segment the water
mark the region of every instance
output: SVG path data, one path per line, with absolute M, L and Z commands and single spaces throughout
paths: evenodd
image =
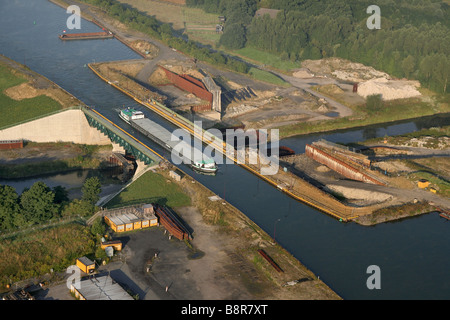
M 196 174 L 186 167 L 181 168 L 242 211 L 269 234 L 275 236 L 276 240 L 345 299 L 450 299 L 450 239 L 449 224 L 434 213 L 398 222 L 381 224 L 373 227 L 363 227 L 353 223 L 344 224 L 288 197 L 247 171 L 235 165 L 221 165 L 217 176 L 208 176 Z M 121 106 L 134 106 L 145 112 L 147 116 L 169 128 L 174 129 L 168 122 L 156 116 L 98 78 L 84 65 L 90 62 L 135 59 L 141 58 L 115 39 L 63 42 L 56 37 L 66 28 L 65 23 L 68 16 L 63 9 L 45 0 L 0 1 L 0 53 L 28 66 L 49 78 L 87 104 L 95 106 L 98 111 L 130 133 L 134 134 L 142 141 L 164 154 L 163 150 L 119 120 L 117 112 Z M 304 146 L 320 138 L 324 138 L 334 142 L 356 142 L 373 137 L 406 133 L 439 124 L 436 119 L 448 124 L 448 118 L 433 117 L 432 120 L 424 119 L 389 125 L 373 126 L 360 129 L 339 131 L 331 134 L 316 134 L 285 139 L 282 143 L 299 153 L 304 152 Z M 367 269 L 371 265 L 378 265 L 381 269 L 381 290 L 370 290 L 366 287 Z M 99 31 L 97 26 L 83 20 L 81 32 Z
M 102 186 L 100 198 L 118 191 L 122 188 L 123 184 L 121 180 L 117 177 L 120 173 L 120 169 L 114 168 L 109 168 L 107 169 L 82 169 L 61 173 L 56 173 L 41 175 L 23 179 L 10 179 L 0 180 L 0 185 L 8 185 L 14 188 L 18 194 L 21 194 L 25 188 L 29 188 L 36 182 L 41 181 L 51 188 L 58 186 L 64 187 L 68 191 L 69 199 L 80 198 L 82 194 L 80 190 L 87 178 L 98 177 Z

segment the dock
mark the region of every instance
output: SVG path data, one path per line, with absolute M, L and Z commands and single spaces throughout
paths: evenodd
M 101 39 L 105 39 L 114 38 L 114 34 L 112 32 L 108 31 L 104 31 L 100 32 L 84 33 L 80 33 L 66 34 L 66 33 L 59 35 L 59 38 L 64 41 L 69 40 L 86 40 Z

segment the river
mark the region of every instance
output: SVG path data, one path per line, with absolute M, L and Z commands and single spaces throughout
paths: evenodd
M 405 220 L 368 227 L 360 226 L 354 223 L 342 223 L 285 195 L 237 165 L 221 165 L 219 174 L 213 177 L 193 174 L 188 168 L 182 168 L 188 173 L 243 212 L 268 233 L 275 236 L 276 240 L 341 296 L 346 299 L 450 299 L 450 235 L 448 222 L 433 213 Z M 66 27 L 67 14 L 65 10 L 45 0 L 17 0 L 13 1 L 0 1 L 0 53 L 28 66 L 33 70 L 44 75 L 87 104 L 95 107 L 98 111 L 153 148 L 163 151 L 148 139 L 136 133 L 117 118 L 117 109 L 123 106 L 135 106 L 144 111 L 148 116 L 169 128 L 174 128 L 171 124 L 153 114 L 95 76 L 85 65 L 92 62 L 133 59 L 140 59 L 138 55 L 115 39 L 63 42 L 57 37 Z M 297 152 L 303 152 L 305 144 L 321 138 L 336 142 L 356 142 L 372 137 L 405 133 L 438 124 L 438 120 L 448 124 L 448 118 L 433 117 L 432 120 L 424 119 L 389 125 L 382 125 L 323 134 L 314 134 L 283 139 L 282 144 L 292 148 Z M 368 277 L 367 268 L 372 265 L 380 266 L 381 273 L 381 289 L 368 290 L 366 283 Z M 98 31 L 98 27 L 84 20 L 82 20 L 82 32 Z

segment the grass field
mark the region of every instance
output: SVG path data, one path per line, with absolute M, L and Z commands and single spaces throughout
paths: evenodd
M 24 121 L 58 110 L 62 108 L 61 104 L 49 97 L 43 95 L 28 99 L 16 100 L 9 98 L 4 92 L 6 89 L 23 83 L 27 81 L 24 77 L 21 77 L 14 74 L 11 71 L 7 66 L 0 64 L 0 114 L 2 115 L 0 118 L 0 128 L 5 126 Z
M 173 207 L 189 206 L 191 203 L 190 197 L 176 184 L 167 180 L 162 175 L 149 171 L 142 176 L 109 202 L 106 205 L 107 208 L 111 208 L 142 203 L 156 203 Z
M 147 0 L 118 0 L 122 3 L 127 4 L 149 15 L 154 17 L 162 22 L 170 23 L 175 30 L 179 30 L 186 27 L 188 32 L 191 29 L 195 29 L 197 26 L 202 27 L 207 26 L 215 28 L 215 26 L 218 22 L 218 15 L 206 13 L 201 9 L 187 7 L 183 5 L 176 5 L 166 2 Z
M 43 275 L 49 273 L 52 268 L 56 271 L 61 271 L 71 265 L 75 264 L 76 258 L 93 253 L 94 247 L 94 238 L 88 229 L 78 224 L 69 224 L 61 226 L 33 232 L 10 239 L 3 239 L 0 243 L 0 290 L 10 281 L 16 281 Z
M 262 70 L 258 69 L 251 67 L 253 68 L 250 68 L 249 74 L 253 79 L 269 83 L 275 84 L 275 85 L 288 87 L 291 85 L 282 79 L 275 75 L 269 72 Z
M 252 62 L 254 62 L 270 66 L 276 69 L 283 71 L 288 71 L 293 69 L 300 68 L 301 66 L 300 62 L 293 62 L 289 60 L 284 60 L 280 58 L 280 56 L 249 47 L 248 47 L 233 51 L 232 53 Z

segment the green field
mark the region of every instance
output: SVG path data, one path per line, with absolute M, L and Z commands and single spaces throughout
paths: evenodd
M 288 71 L 293 69 L 300 68 L 301 66 L 300 62 L 293 62 L 289 60 L 284 60 L 278 55 L 273 54 L 249 47 L 246 47 L 241 49 L 233 51 L 232 53 L 252 62 L 256 62 L 262 64 L 284 71 Z
M 249 74 L 253 79 L 281 86 L 289 87 L 291 85 L 285 81 L 277 76 L 269 72 L 262 70 L 258 69 L 251 67 L 253 68 L 250 68 Z
M 75 264 L 76 258 L 90 254 L 94 251 L 95 239 L 86 227 L 74 223 L 43 230 L 40 230 L 0 241 L 0 290 L 4 289 L 7 283 L 47 274 L 53 269 L 56 271 L 62 271 L 69 266 Z
M 59 110 L 62 108 L 61 104 L 54 100 L 48 97 L 43 95 L 28 99 L 17 101 L 7 96 L 4 92 L 6 89 L 23 83 L 27 81 L 24 77 L 14 75 L 7 66 L 0 64 L 0 114 L 3 114 L 0 118 L 0 128 L 17 123 L 32 119 L 51 112 Z
M 149 171 L 142 176 L 109 202 L 105 206 L 111 208 L 142 203 L 156 203 L 172 207 L 190 206 L 191 202 L 190 197 L 176 184 L 166 180 L 166 178 L 159 174 Z

